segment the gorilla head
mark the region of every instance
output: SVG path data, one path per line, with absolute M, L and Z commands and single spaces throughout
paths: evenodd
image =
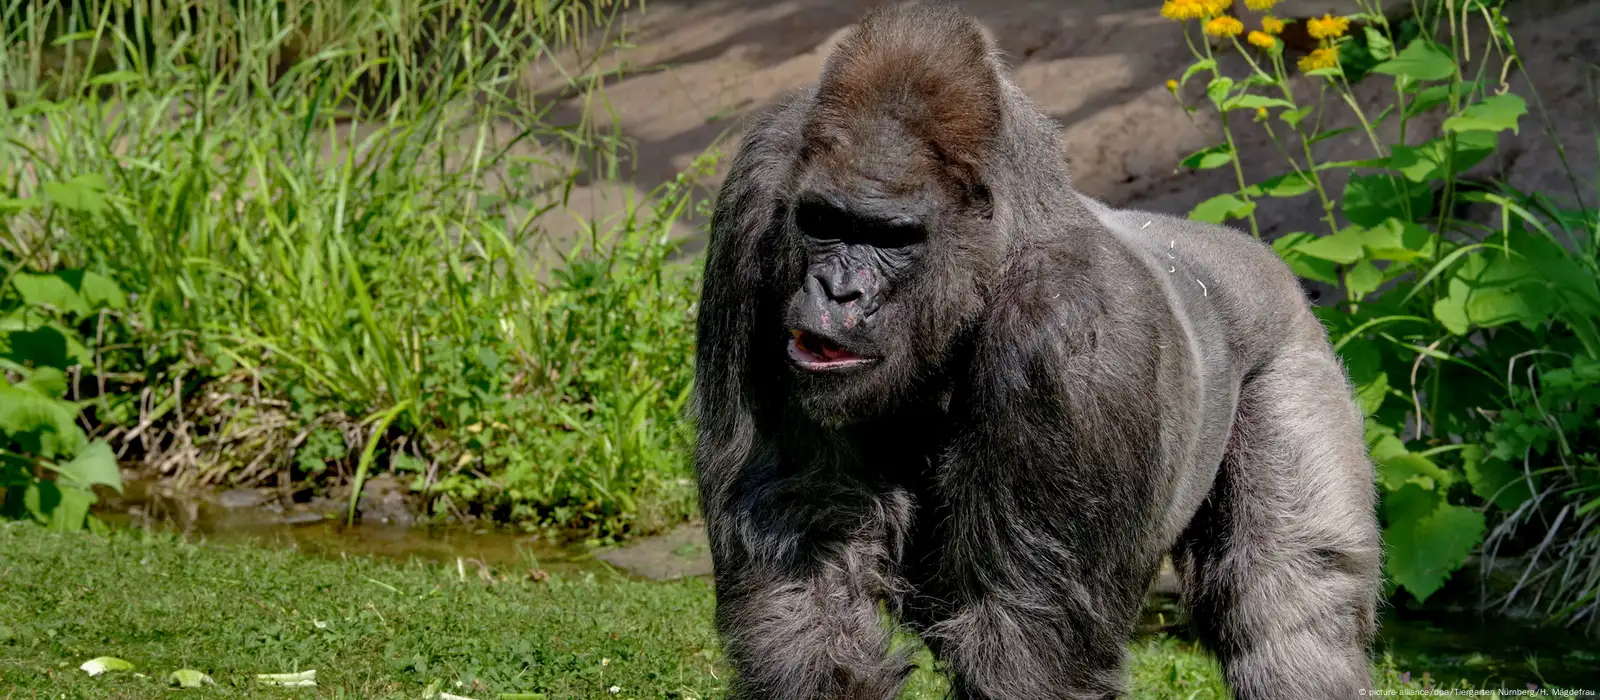
M 1005 246 L 993 224 L 994 202 L 982 175 L 985 157 L 995 146 L 1003 118 L 996 69 L 980 29 L 951 13 L 952 33 L 961 41 L 938 52 L 939 60 L 928 62 L 928 34 L 870 25 L 846 38 L 823 71 L 795 167 L 785 237 L 788 297 L 784 315 L 795 400 L 818 424 L 840 426 L 882 415 L 919 392 L 924 379 L 938 375 L 964 331 L 972 327 L 986 303 L 985 287 Z

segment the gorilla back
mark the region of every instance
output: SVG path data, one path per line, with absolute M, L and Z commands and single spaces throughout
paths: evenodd
M 1055 124 L 1020 94 L 979 25 L 944 6 L 889 6 L 870 13 L 830 56 L 818 82 L 752 122 L 717 201 L 698 323 L 695 461 L 715 565 L 718 628 L 735 675 L 736 698 L 893 698 L 911 667 L 903 654 L 891 654 L 878 605 L 923 638 L 943 663 L 958 698 L 1113 698 L 1123 691 L 1125 645 L 1163 553 L 1172 554 L 1195 625 L 1239 699 L 1349 697 L 1370 684 L 1368 659 L 1381 571 L 1372 475 L 1352 390 L 1294 277 L 1268 248 L 1234 229 L 1110 207 L 1072 191 Z

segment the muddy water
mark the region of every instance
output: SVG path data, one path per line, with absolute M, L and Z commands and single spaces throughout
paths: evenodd
M 702 528 L 687 525 L 660 537 L 640 539 L 620 548 L 596 550 L 577 545 L 554 544 L 541 537 L 501 529 L 403 524 L 410 518 L 377 498 L 361 500 L 362 524 L 343 526 L 346 502 L 320 498 L 301 503 L 282 499 L 268 489 L 200 495 L 178 492 L 153 481 L 131 481 L 120 498 L 107 493 L 96 514 L 113 525 L 175 532 L 212 543 L 294 548 L 315 555 L 333 557 L 369 555 L 403 562 L 416 559 L 460 568 L 464 576 L 493 576 L 497 581 L 537 579 L 547 573 L 559 575 L 607 574 L 658 580 L 710 573 Z M 1410 611 L 1401 605 L 1384 609 L 1377 652 L 1393 654 L 1398 669 L 1446 682 L 1463 679 L 1476 684 L 1503 684 L 1510 689 L 1549 684 L 1600 691 L 1600 643 L 1576 634 L 1482 616 L 1448 606 Z M 1139 628 L 1141 635 L 1165 633 L 1188 639 L 1187 619 L 1175 595 L 1176 583 L 1168 570 L 1156 582 Z
M 583 546 L 553 543 L 543 537 L 499 528 L 410 524 L 410 517 L 393 517 L 397 512 L 363 511 L 357 525 L 345 526 L 348 501 L 318 498 L 300 502 L 280 497 L 267 488 L 203 494 L 185 493 L 154 481 L 132 480 L 125 484 L 124 494 L 103 493 L 94 514 L 112 526 L 177 533 L 193 540 L 219 544 L 294 548 L 320 557 L 370 556 L 404 562 L 413 559 L 460 567 L 469 575 L 479 575 L 480 570 L 490 570 L 502 576 L 599 573 L 614 569 Z

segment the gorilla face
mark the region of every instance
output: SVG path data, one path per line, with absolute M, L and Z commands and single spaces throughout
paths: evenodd
M 966 243 L 989 235 L 987 190 L 967 184 L 899 123 L 889 118 L 840 131 L 804 158 L 786 239 L 804 271 L 789 296 L 784 313 L 786 351 L 797 403 L 819 423 L 833 427 L 858 422 L 893 409 L 939 370 L 958 331 L 972 320 L 976 265 L 962 253 Z

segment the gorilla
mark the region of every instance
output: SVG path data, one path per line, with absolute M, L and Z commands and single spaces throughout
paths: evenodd
M 1163 555 L 1171 554 L 1198 639 L 1215 654 L 1237 698 L 1352 698 L 1373 682 L 1369 658 L 1381 585 L 1375 479 L 1353 390 L 1295 277 L 1268 247 L 1234 228 L 1112 207 L 1073 191 L 1055 123 L 1021 94 L 984 27 L 946 5 L 893 5 L 870 11 L 828 58 L 818 81 L 751 122 L 714 209 L 697 325 L 694 464 L 713 557 L 717 630 L 733 672 L 733 698 L 895 698 L 912 668 L 906 648 L 890 649 L 895 628 L 920 635 L 948 675 L 955 698 L 1115 698 L 1125 691 L 1125 649 Z

